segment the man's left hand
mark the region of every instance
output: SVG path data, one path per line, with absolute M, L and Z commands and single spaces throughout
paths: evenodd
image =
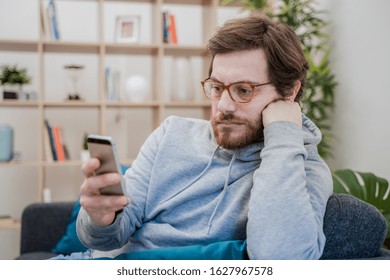
M 263 124 L 264 128 L 271 123 L 277 121 L 289 121 L 298 124 L 302 128 L 302 114 L 300 106 L 297 102 L 295 102 L 288 100 L 277 100 L 272 102 L 263 110 L 262 114 Z

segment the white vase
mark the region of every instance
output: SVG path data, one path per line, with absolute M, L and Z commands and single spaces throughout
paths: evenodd
M 172 99 L 174 101 L 182 101 L 180 102 L 188 101 L 192 101 L 194 97 L 193 80 L 193 75 L 192 66 L 191 62 L 190 57 L 174 57 L 172 67 L 173 67 L 171 75 L 172 75 L 171 89 Z
M 82 163 L 83 163 L 90 159 L 90 154 L 88 150 L 81 150 L 80 153 L 80 158 Z
M 133 75 L 135 76 L 131 76 L 126 80 L 125 85 L 125 89 L 128 101 L 137 103 L 144 102 L 148 99 L 150 90 L 150 86 L 149 83 L 145 77 L 140 75 Z

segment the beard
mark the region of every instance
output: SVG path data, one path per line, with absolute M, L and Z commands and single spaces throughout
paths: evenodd
M 257 122 L 252 122 L 244 118 L 237 117 L 233 114 L 229 113 L 219 113 L 219 114 L 212 116 L 212 120 L 211 120 L 215 138 L 217 143 L 223 148 L 232 150 L 244 147 L 251 144 L 259 142 L 263 140 L 263 128 L 261 116 Z M 244 128 L 244 132 L 239 135 L 233 135 L 235 132 L 233 128 L 234 124 L 240 124 L 240 126 Z M 232 126 L 229 126 L 230 123 Z

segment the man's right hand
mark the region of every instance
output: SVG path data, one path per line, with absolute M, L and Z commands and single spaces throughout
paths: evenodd
M 99 159 L 93 158 L 83 163 L 81 170 L 85 178 L 83 183 L 80 188 L 80 203 L 94 223 L 99 226 L 104 227 L 112 224 L 115 219 L 116 212 L 123 209 L 129 202 L 128 198 L 123 195 L 104 195 L 100 194 L 100 189 L 107 186 L 120 182 L 120 175 L 117 173 L 109 173 L 101 175 L 95 175 L 95 171 L 100 165 Z

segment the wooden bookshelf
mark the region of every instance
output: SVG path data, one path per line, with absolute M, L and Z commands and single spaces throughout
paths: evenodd
M 46 128 L 44 124 L 46 118 L 52 123 L 51 118 L 58 115 L 91 114 L 95 120 L 93 126 L 94 133 L 111 134 L 113 129 L 109 124 L 109 118 L 129 114 L 132 119 L 140 111 L 150 119 L 149 132 L 158 127 L 171 111 L 187 112 L 195 112 L 203 118 L 209 118 L 210 103 L 204 99 L 199 81 L 207 76 L 209 59 L 205 51 L 206 42 L 216 29 L 218 18 L 219 0 L 55 0 L 59 3 L 74 7 L 76 10 L 83 2 L 94 7 L 93 21 L 96 29 L 96 40 L 88 41 L 69 39 L 52 40 L 47 38 L 41 26 L 41 4 L 43 0 L 32 0 L 28 5 L 34 6 L 34 21 L 28 24 L 38 30 L 36 38 L 32 39 L 7 38 L 0 35 L 0 54 L 11 54 L 15 56 L 28 54 L 32 56 L 35 65 L 33 70 L 36 98 L 32 100 L 0 100 L 0 110 L 16 112 L 27 115 L 23 125 L 17 125 L 14 129 L 19 142 L 22 137 L 23 144 L 36 152 L 36 156 L 31 156 L 16 162 L 0 163 L 0 170 L 11 170 L 16 168 L 20 171 L 34 169 L 37 176 L 37 182 L 31 182 L 30 188 L 36 186 L 39 197 L 39 201 L 43 201 L 43 189 L 56 183 L 49 181 L 54 171 L 59 169 L 68 170 L 78 168 L 83 164 L 77 156 L 68 161 L 54 162 L 47 160 L 46 149 Z M 118 58 L 135 59 L 140 57 L 150 60 L 151 98 L 143 102 L 131 102 L 127 100 L 115 101 L 107 101 L 105 89 L 105 68 Z M 54 95 L 61 90 L 61 84 L 54 88 L 48 86 L 51 79 L 51 58 L 64 57 L 62 56 L 87 58 L 96 61 L 96 73 L 92 81 L 97 87 L 84 101 L 67 101 Z M 134 7 L 138 5 L 147 11 L 147 23 L 143 18 L 143 23 L 149 26 L 147 39 L 134 44 L 115 43 L 109 35 L 106 27 L 112 20 L 108 11 L 117 9 L 117 5 Z M 192 101 L 174 101 L 166 97 L 167 86 L 171 81 L 164 76 L 171 70 L 166 68 L 165 60 L 184 56 L 199 61 L 200 69 L 196 74 L 197 79 L 194 83 L 194 94 L 198 96 Z M 197 9 L 197 14 L 191 19 L 191 24 L 198 25 L 201 41 L 197 43 L 179 41 L 177 45 L 163 43 L 163 31 L 162 14 L 164 10 L 175 9 Z M 72 139 L 82 139 L 82 132 L 73 132 L 69 127 L 65 133 Z M 137 135 L 139 127 L 137 122 L 130 122 L 131 135 Z M 0 228 L 18 228 L 17 223 L 0 223 Z M 58 4 L 59 17 L 74 17 L 65 13 Z M 123 164 L 131 164 L 133 157 L 123 158 Z M 23 134 L 26 127 L 37 134 Z M 71 122 L 65 119 L 62 124 L 72 128 Z M 7 0 L 7 4 L 14 5 L 17 11 L 17 2 Z M 19 214 L 28 203 L 20 204 Z M 181 21 L 176 19 L 176 25 L 181 27 Z M 92 129 L 86 124 L 85 131 Z M 140 148 L 141 143 L 139 140 L 136 148 Z M 71 120 L 82 123 L 82 119 Z M 192 28 L 185 32 L 191 34 Z M 30 137 L 36 139 L 30 143 Z M 32 198 L 30 203 L 38 201 Z M 88 16 L 93 15 L 88 9 Z M 72 185 L 77 187 L 77 180 Z M 29 116 L 33 114 L 33 121 Z M 127 142 L 134 141 L 130 138 Z

